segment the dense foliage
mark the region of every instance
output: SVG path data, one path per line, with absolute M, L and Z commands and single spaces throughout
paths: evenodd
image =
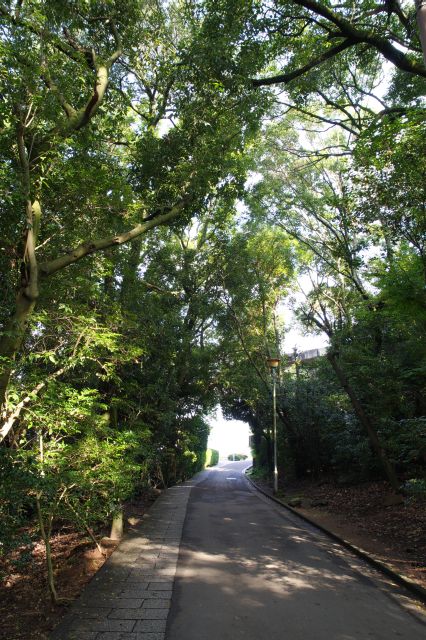
M 351 2 L 204 0 L 197 1 L 63 2 L 5 2 L 1 4 L 0 48 L 7 71 L 0 76 L 1 231 L 0 384 L 0 528 L 2 552 L 41 536 L 46 546 L 51 594 L 56 597 L 48 544 L 53 530 L 68 521 L 92 535 L 121 510 L 122 503 L 149 487 L 163 487 L 190 476 L 206 464 L 209 412 L 220 402 L 227 417 L 243 419 L 251 425 L 256 464 L 272 470 L 271 381 L 265 357 L 278 354 L 282 362 L 278 380 L 278 438 L 280 470 L 286 475 L 333 473 L 344 482 L 384 475 L 396 490 L 422 486 L 426 457 L 426 314 L 425 69 L 412 6 L 407 3 Z M 292 306 L 305 333 L 327 336 L 327 356 L 304 363 L 299 354 L 285 355 L 288 307 Z

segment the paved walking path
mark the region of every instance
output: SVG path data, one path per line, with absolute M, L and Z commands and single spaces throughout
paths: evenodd
M 50 640 L 166 640 L 292 640 L 424 640 L 426 633 L 420 615 L 410 613 L 414 608 L 410 598 L 386 578 L 316 529 L 272 502 L 251 488 L 242 473 L 244 463 L 230 463 L 199 474 L 190 482 L 171 488 L 162 494 L 142 520 L 127 536 L 91 582 L 52 635 Z
M 191 491 L 184 528 L 171 609 L 167 623 L 166 640 L 313 640 L 426 640 L 426 626 L 407 607 L 412 601 L 404 591 L 392 585 L 388 579 L 320 531 L 251 488 L 242 473 L 243 463 L 231 463 L 212 469 Z
M 171 487 L 159 497 L 137 527 L 134 527 L 88 585 L 80 597 L 71 607 L 70 611 L 51 635 L 51 640 L 164 640 L 166 621 L 169 612 L 183 526 L 189 495 L 194 482 Z

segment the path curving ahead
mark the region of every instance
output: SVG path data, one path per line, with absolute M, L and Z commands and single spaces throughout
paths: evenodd
M 410 612 L 409 598 L 380 574 L 324 534 L 253 490 L 242 473 L 246 463 L 237 462 L 220 466 L 206 472 L 192 488 L 189 499 L 166 634 L 167 640 L 310 640 L 425 640 L 426 628 L 419 615 Z

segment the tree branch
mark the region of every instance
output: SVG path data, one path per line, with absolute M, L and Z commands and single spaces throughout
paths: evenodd
M 312 69 L 322 64 L 332 57 L 334 57 L 346 49 L 354 45 L 356 43 L 350 39 L 345 39 L 341 44 L 331 47 L 321 55 L 314 58 L 304 66 L 289 72 L 266 78 L 253 79 L 251 84 L 255 87 L 266 86 L 281 83 L 287 84 L 292 80 L 302 76 Z
M 301 6 L 321 16 L 338 27 L 339 31 L 335 37 L 342 37 L 351 40 L 353 45 L 364 43 L 368 44 L 374 48 L 397 67 L 402 70 L 419 76 L 426 77 L 426 69 L 420 64 L 411 60 L 408 56 L 395 47 L 384 37 L 375 34 L 370 30 L 360 29 L 349 21 L 338 14 L 328 7 L 316 0 L 292 0 L 296 5 Z
M 426 68 L 421 64 L 412 60 L 404 53 L 398 49 L 386 38 L 376 34 L 371 30 L 359 28 L 351 22 L 320 2 L 313 0 L 291 0 L 297 5 L 305 8 L 320 16 L 338 28 L 337 32 L 329 34 L 329 38 L 344 38 L 341 43 L 328 49 L 300 68 L 267 78 L 252 79 L 252 86 L 257 87 L 283 83 L 287 84 L 294 79 L 302 76 L 312 69 L 322 64 L 329 59 L 337 55 L 346 49 L 359 44 L 364 43 L 374 48 L 399 69 L 426 78 Z M 426 26 L 420 29 L 421 34 L 426 33 Z M 400 20 L 403 14 L 395 10 Z M 326 23 L 321 25 L 324 29 L 328 30 Z
M 109 248 L 127 243 L 145 233 L 151 229 L 169 222 L 177 217 L 188 203 L 189 199 L 187 198 L 182 200 L 167 212 L 148 219 L 137 225 L 132 229 L 124 233 L 106 238 L 83 243 L 78 246 L 64 255 L 48 262 L 40 264 L 39 268 L 41 277 L 46 277 L 51 275 L 71 264 L 75 263 L 86 256 Z
M 11 414 L 7 417 L 0 430 L 0 443 L 5 439 L 13 427 L 20 415 L 22 411 L 41 390 L 46 387 L 49 382 L 55 379 L 64 373 L 68 367 L 62 367 L 48 377 L 49 378 L 41 382 L 20 401 L 15 407 Z

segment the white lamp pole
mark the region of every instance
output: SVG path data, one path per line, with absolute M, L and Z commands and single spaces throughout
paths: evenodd
M 277 494 L 278 490 L 278 475 L 277 452 L 277 433 L 276 410 L 276 380 L 277 370 L 281 361 L 277 358 L 268 358 L 267 361 L 270 368 L 273 382 L 273 453 L 274 475 L 274 494 Z

